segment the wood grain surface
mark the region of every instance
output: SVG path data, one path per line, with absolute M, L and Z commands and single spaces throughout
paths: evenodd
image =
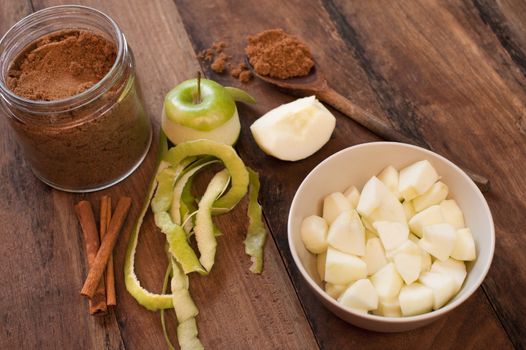
M 437 349 L 526 348 L 525 301 L 522 294 L 526 286 L 526 176 L 526 4 L 520 0 L 428 1 L 346 0 L 292 1 L 223 0 L 209 1 L 159 0 L 103 1 L 83 0 L 78 3 L 95 7 L 112 16 L 122 28 L 134 52 L 146 108 L 157 130 L 164 93 L 199 70 L 222 84 L 243 87 L 259 101 L 255 106 L 239 106 L 243 133 L 236 147 L 247 164 L 260 172 L 262 183 L 261 200 L 271 236 L 265 250 L 265 272 L 259 277 L 248 272 L 249 260 L 243 252 L 246 203 L 216 221 L 226 234 L 220 237 L 216 264 L 210 277 L 191 277 L 192 294 L 200 310 L 198 321 L 201 340 L 209 349 L 339 349 L 356 348 L 379 349 L 430 348 Z M 196 59 L 196 53 L 223 39 L 234 64 L 242 61 L 246 35 L 277 26 L 301 37 L 311 48 L 320 67 L 333 88 L 362 107 L 391 123 L 393 127 L 418 139 L 451 160 L 486 175 L 492 181 L 492 190 L 486 196 L 494 217 L 496 229 L 496 250 L 492 267 L 482 287 L 467 302 L 446 317 L 422 329 L 396 334 L 373 333 L 351 326 L 327 311 L 307 288 L 293 262 L 287 245 L 287 217 L 292 197 L 306 174 L 324 158 L 346 147 L 379 138 L 336 112 L 338 126 L 327 145 L 314 155 L 299 162 L 283 162 L 262 154 L 247 129 L 253 121 L 270 109 L 294 99 L 257 79 L 244 86 L 226 74 L 218 75 Z M 91 200 L 97 213 L 101 195 L 129 195 L 135 200 L 129 217 L 136 217 L 153 169 L 156 144 L 139 170 L 117 186 L 93 194 L 75 195 L 49 189 L 33 176 L 4 118 L 0 118 L 0 223 L 3 240 L 0 246 L 0 281 L 0 349 L 165 349 L 158 313 L 146 311 L 126 292 L 122 279 L 124 254 L 132 219 L 117 244 L 114 256 L 118 307 L 106 317 L 89 317 L 86 301 L 78 294 L 87 272 L 81 235 L 72 206 L 81 199 Z M 163 250 L 164 236 L 154 228 L 153 219 L 148 215 L 137 254 L 139 275 L 144 286 L 159 292 L 166 265 Z M 25 15 L 42 8 L 66 2 L 60 0 L 0 1 L 0 35 Z M 175 318 L 169 313 L 169 326 L 173 333 Z

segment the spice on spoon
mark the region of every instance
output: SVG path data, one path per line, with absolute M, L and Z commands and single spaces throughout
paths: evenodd
M 250 63 L 258 74 L 274 78 L 285 79 L 308 75 L 314 64 L 310 50 L 307 45 L 298 38 L 290 35 L 281 29 L 270 29 L 259 33 L 256 35 L 247 37 L 248 45 L 246 46 L 245 51 Z

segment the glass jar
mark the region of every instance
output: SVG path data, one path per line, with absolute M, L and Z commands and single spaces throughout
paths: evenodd
M 151 123 L 144 110 L 139 87 L 136 79 L 133 55 L 121 30 L 111 18 L 97 10 L 88 7 L 67 5 L 48 8 L 31 14 L 14 25 L 0 41 L 0 109 L 7 118 L 35 175 L 48 185 L 61 190 L 73 192 L 88 192 L 106 188 L 124 179 L 138 167 L 147 154 L 152 138 Z M 73 96 L 49 101 L 28 99 L 17 95 L 8 88 L 7 80 L 9 69 L 18 56 L 39 39 L 47 35 L 71 30 L 88 31 L 101 36 L 115 44 L 116 57 L 112 67 L 104 77 L 86 90 Z

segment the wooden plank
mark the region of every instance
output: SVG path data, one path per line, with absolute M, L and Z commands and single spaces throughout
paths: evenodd
M 73 204 L 84 197 L 96 204 L 102 195 L 111 195 L 114 199 L 123 194 L 131 196 L 135 202 L 129 217 L 136 217 L 153 169 L 155 145 L 144 164 L 133 175 L 117 186 L 94 194 L 78 195 L 65 194 L 47 189 L 30 174 L 27 165 L 23 168 L 16 166 L 16 161 L 22 162 L 20 151 L 15 148 L 17 160 L 11 160 L 9 171 L 17 171 L 17 175 L 2 176 L 2 184 L 11 192 L 21 184 L 18 177 L 32 183 L 27 187 L 26 201 L 2 213 L 8 217 L 34 203 L 40 219 L 37 223 L 45 223 L 42 234 L 50 234 L 47 228 L 52 228 L 56 238 L 50 242 L 37 242 L 39 248 L 54 256 L 55 265 L 43 267 L 37 259 L 27 261 L 24 267 L 14 270 L 20 272 L 32 265 L 38 274 L 26 277 L 34 280 L 33 285 L 23 280 L 22 286 L 38 285 L 49 279 L 55 284 L 61 283 L 60 293 L 68 293 L 69 298 L 60 306 L 61 295 L 40 293 L 38 289 L 28 290 L 26 294 L 48 300 L 60 318 L 41 307 L 38 314 L 26 313 L 33 317 L 23 321 L 17 329 L 12 329 L 13 341 L 19 341 L 30 328 L 41 343 L 28 342 L 28 347 L 65 348 L 119 348 L 123 344 L 130 349 L 166 348 L 158 314 L 144 310 L 126 291 L 121 277 L 127 238 L 127 233 L 120 238 L 116 247 L 114 260 L 117 279 L 118 306 L 114 314 L 97 323 L 87 313 L 86 306 L 78 294 L 86 271 L 79 231 L 74 218 Z M 288 348 L 315 348 L 316 344 L 275 245 L 271 239 L 267 244 L 265 272 L 260 276 L 248 272 L 249 260 L 244 254 L 242 242 L 247 222 L 241 207 L 233 213 L 217 220 L 225 235 L 219 239 L 218 258 L 212 274 L 206 278 L 192 278 L 192 294 L 201 311 L 198 321 L 202 342 L 209 348 L 240 348 L 255 347 L 263 349 L 272 349 L 284 346 Z M 193 75 L 199 67 L 173 2 L 163 1 L 148 3 L 136 0 L 125 3 L 116 2 L 78 1 L 82 4 L 95 7 L 111 15 L 121 26 L 134 52 L 147 110 L 157 128 L 164 95 L 171 87 Z M 144 286 L 155 291 L 159 291 L 165 268 L 164 237 L 154 226 L 152 218 L 147 216 L 137 255 L 139 275 Z M 34 1 L 35 10 L 68 2 L 66 1 Z M 21 220 L 30 220 L 36 213 L 27 209 Z M 13 310 L 20 308 L 22 300 L 13 294 L 7 296 L 18 301 Z M 169 315 L 169 327 L 172 332 L 175 327 L 174 317 Z M 132 223 L 129 219 L 124 231 L 129 233 Z M 27 229 L 28 236 L 36 228 L 35 224 Z M 5 153 L 13 153 L 13 146 L 6 147 Z M 63 251 L 60 262 L 56 257 L 58 251 Z M 21 244 L 14 234 L 13 244 Z M 17 200 L 12 197 L 3 207 Z M 39 278 L 38 273 L 47 275 Z
M 316 58 L 334 88 L 374 113 L 387 117 L 401 130 L 426 140 L 440 152 L 453 160 L 486 173 L 494 180 L 494 192 L 487 197 L 492 201 L 498 198 L 506 203 L 498 213 L 504 221 L 511 213 L 506 214 L 504 208 L 513 207 L 515 222 L 512 227 L 523 220 L 519 214 L 524 202 L 514 194 L 508 199 L 492 194 L 501 193 L 510 181 L 516 194 L 521 191 L 517 186 L 519 172 L 511 161 L 505 166 L 498 158 L 500 154 L 488 140 L 496 139 L 523 157 L 522 144 L 513 122 L 520 110 L 517 106 L 522 96 L 516 84 L 505 82 L 498 74 L 511 74 L 506 67 L 513 66 L 509 59 L 499 72 L 494 72 L 499 63 L 474 54 L 482 40 L 492 43 L 488 48 L 499 49 L 498 44 L 471 8 L 465 9 L 460 4 L 440 6 L 432 2 L 409 2 L 402 4 L 387 1 L 329 2 L 319 4 L 308 2 L 255 1 L 210 3 L 204 8 L 192 2 L 176 1 L 196 52 L 208 47 L 215 41 L 225 40 L 235 63 L 242 58 L 246 35 L 270 28 L 280 27 L 303 38 L 313 50 Z M 263 155 L 257 148 L 252 138 L 242 138 L 237 146 L 244 158 L 262 174 L 265 213 L 321 347 L 329 349 L 356 346 L 376 348 L 405 348 L 407 344 L 421 344 L 425 347 L 478 347 L 490 343 L 496 347 L 511 348 L 510 343 L 482 289 L 478 290 L 468 302 L 446 318 L 421 330 L 399 334 L 376 334 L 347 325 L 325 310 L 306 287 L 292 261 L 286 239 L 287 214 L 294 192 L 305 175 L 325 157 L 347 146 L 375 138 L 339 114 L 336 131 L 328 144 L 309 159 L 292 163 L 282 162 Z M 256 106 L 239 108 L 244 122 L 243 132 L 248 133 L 248 125 L 269 109 L 293 99 L 260 82 L 254 81 L 244 87 L 259 100 Z M 497 253 L 494 269 L 504 270 L 510 264 L 520 271 L 521 266 L 511 260 L 522 261 L 518 254 L 511 258 Z M 209 72 L 212 77 L 227 85 L 238 84 L 227 76 Z M 503 178 L 494 166 L 506 167 L 507 173 L 517 174 L 511 179 Z M 481 65 L 479 73 L 488 81 L 475 77 L 471 64 Z M 472 35 L 475 30 L 484 32 L 475 40 L 461 33 L 467 30 Z M 488 94 L 498 94 L 489 101 L 478 94 L 480 89 Z M 204 21 L 200 20 L 203 13 L 215 13 Z M 505 234 L 496 220 L 499 234 Z M 497 210 L 498 203 L 492 202 L 492 209 Z M 490 118 L 497 118 L 501 124 L 497 125 Z M 510 86 L 501 94 L 498 89 Z M 464 16 L 475 22 L 463 21 Z M 515 244 L 520 243 L 518 238 L 512 239 Z M 451 91 L 451 81 L 456 89 Z M 466 150 L 457 154 L 457 149 Z

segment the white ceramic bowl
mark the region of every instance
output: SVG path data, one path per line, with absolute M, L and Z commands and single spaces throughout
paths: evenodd
M 389 142 L 375 142 L 353 146 L 336 153 L 322 162 L 308 174 L 298 189 L 291 204 L 288 221 L 288 241 L 293 258 L 299 270 L 314 293 L 327 308 L 342 319 L 352 324 L 366 329 L 383 332 L 398 332 L 414 329 L 431 323 L 457 307 L 473 294 L 480 285 L 488 272 L 493 257 L 495 240 L 494 227 L 491 213 L 484 197 L 472 180 L 457 166 L 442 156 L 422 148 L 406 144 Z M 349 185 L 354 185 L 361 189 L 367 180 L 388 165 L 394 165 L 398 170 L 416 161 L 428 159 L 436 169 L 442 180 L 449 188 L 448 198 L 455 199 L 463 211 L 466 224 L 471 230 L 476 243 L 477 259 L 473 262 L 467 263 L 468 274 L 461 290 L 450 302 L 438 310 L 416 316 L 398 318 L 356 313 L 342 306 L 324 291 L 316 267 L 316 257 L 305 249 L 300 236 L 300 228 L 303 218 L 313 214 L 321 215 L 323 197 L 335 191 L 344 191 Z

